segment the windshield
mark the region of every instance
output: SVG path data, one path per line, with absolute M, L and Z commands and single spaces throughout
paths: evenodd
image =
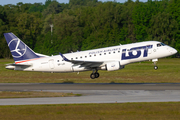
M 158 42 L 157 47 L 165 46 L 167 44 L 161 43 L 159 43 Z

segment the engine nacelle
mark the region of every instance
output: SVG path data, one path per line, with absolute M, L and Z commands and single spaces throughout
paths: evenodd
M 113 71 L 121 69 L 125 68 L 123 67 L 125 66 L 121 66 L 119 61 L 114 61 L 116 62 L 110 62 L 106 64 L 106 67 L 107 71 Z

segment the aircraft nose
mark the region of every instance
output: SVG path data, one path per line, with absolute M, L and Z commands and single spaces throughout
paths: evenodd
M 177 50 L 173 48 L 171 48 L 170 51 L 171 54 L 176 54 L 177 52 Z

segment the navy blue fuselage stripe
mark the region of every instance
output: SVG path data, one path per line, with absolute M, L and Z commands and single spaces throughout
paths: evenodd
M 152 45 L 149 45 L 145 46 L 131 48 L 128 52 L 128 56 L 126 56 L 126 53 L 127 49 L 123 49 L 122 52 L 122 58 L 120 59 L 125 60 L 131 59 L 138 58 L 141 56 L 141 52 L 143 52 L 140 50 L 144 50 L 143 57 L 147 57 L 148 55 L 148 50 L 152 48 L 154 46 Z M 136 51 L 138 53 L 135 55 L 133 55 L 133 51 Z

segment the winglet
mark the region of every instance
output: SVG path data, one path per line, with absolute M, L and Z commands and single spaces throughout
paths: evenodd
M 64 61 L 70 61 L 70 60 L 66 58 L 63 54 L 59 53 L 61 57 L 62 57 Z

